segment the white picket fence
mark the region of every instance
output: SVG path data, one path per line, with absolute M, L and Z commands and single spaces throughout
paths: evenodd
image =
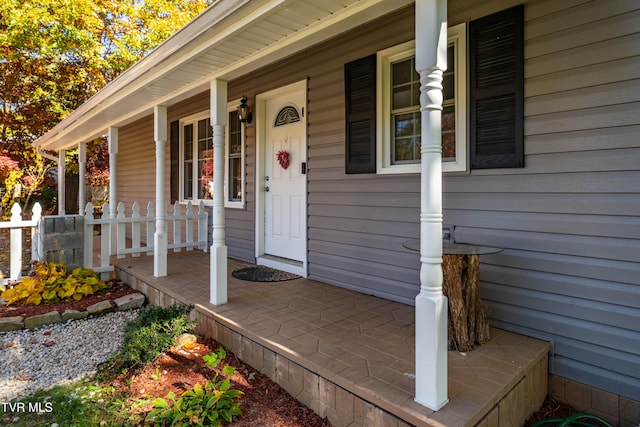
M 146 209 L 146 214 L 141 215 L 139 203 L 133 202 L 130 216 L 128 216 L 124 205 L 121 201 L 117 206 L 115 219 L 110 217 L 110 204 L 104 204 L 101 218 L 94 218 L 93 212 L 94 208 L 90 202 L 86 205 L 84 221 L 85 230 L 84 257 L 84 265 L 99 273 L 104 273 L 114 270 L 109 261 L 111 255 L 115 255 L 119 258 L 124 258 L 127 254 L 136 257 L 144 253 L 152 256 L 154 249 L 154 237 L 156 220 L 154 204 L 149 202 Z M 173 228 L 173 239 L 169 239 L 168 248 L 178 252 L 182 249 L 191 250 L 196 248 L 206 251 L 208 246 L 207 231 L 208 215 L 201 201 L 196 212 L 190 201 L 186 206 L 183 214 L 182 205 L 176 202 L 173 206 L 173 212 L 166 217 L 168 229 Z M 94 226 L 100 226 L 100 246 L 99 250 L 98 265 L 94 265 Z M 146 242 L 141 240 L 141 229 L 146 229 Z
M 0 279 L 0 284 L 4 284 L 9 280 L 18 280 L 21 275 L 23 263 L 23 228 L 31 228 L 31 246 L 32 259 L 37 259 L 38 253 L 38 244 L 37 231 L 42 212 L 42 208 L 39 203 L 35 203 L 32 212 L 32 216 L 31 220 L 22 220 L 22 208 L 18 203 L 14 203 L 11 210 L 12 215 L 9 221 L 0 222 L 0 229 L 10 229 L 10 272 L 9 277 Z

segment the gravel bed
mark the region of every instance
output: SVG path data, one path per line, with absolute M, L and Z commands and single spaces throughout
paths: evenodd
M 0 402 L 5 402 L 30 395 L 38 391 L 48 389 L 56 385 L 92 377 L 97 371 L 97 366 L 105 361 L 118 350 L 122 342 L 126 323 L 137 316 L 138 309 L 120 312 L 114 312 L 99 317 L 70 321 L 63 323 L 47 325 L 31 330 L 20 330 L 0 333 Z

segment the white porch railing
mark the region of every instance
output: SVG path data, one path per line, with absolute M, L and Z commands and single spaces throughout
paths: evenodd
M 120 202 L 117 206 L 115 219 L 109 216 L 109 205 L 105 204 L 101 218 L 94 218 L 93 214 L 94 208 L 91 203 L 86 204 L 84 222 L 85 229 L 84 258 L 84 265 L 99 273 L 105 273 L 114 270 L 109 261 L 110 255 L 115 255 L 119 258 L 124 258 L 127 254 L 136 257 L 143 253 L 151 256 L 154 250 L 155 216 L 154 204 L 149 202 L 144 216 L 140 212 L 140 205 L 136 202 L 132 203 L 131 216 L 127 216 L 124 204 Z M 191 250 L 195 248 L 207 251 L 207 232 L 208 214 L 205 210 L 204 205 L 201 201 L 196 212 L 190 201 L 186 206 L 184 214 L 180 204 L 176 202 L 173 206 L 173 213 L 166 217 L 167 225 L 172 225 L 173 231 L 173 239 L 169 241 L 168 248 L 178 252 L 182 249 Z M 100 243 L 98 265 L 94 266 L 94 229 L 96 225 L 100 226 Z M 146 241 L 141 240 L 141 230 L 142 226 L 146 231 Z
M 38 255 L 38 242 L 37 235 L 38 224 L 41 218 L 42 209 L 40 204 L 36 203 L 32 210 L 32 216 L 31 220 L 22 220 L 22 209 L 18 203 L 14 203 L 11 210 L 12 214 L 9 221 L 0 222 L 0 229 L 10 229 L 10 271 L 9 278 L 4 278 L 0 279 L 0 284 L 4 284 L 9 280 L 18 280 L 21 276 L 23 261 L 23 228 L 31 228 L 31 246 L 32 260 Z

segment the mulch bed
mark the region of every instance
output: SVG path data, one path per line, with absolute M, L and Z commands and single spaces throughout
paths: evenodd
M 563 419 L 577 412 L 573 407 L 563 402 L 557 401 L 547 396 L 540 409 L 533 414 L 525 423 L 524 427 L 528 427 L 539 421 L 554 419 Z
M 280 386 L 263 374 L 258 372 L 228 351 L 223 365 L 230 365 L 236 368 L 235 374 L 230 377 L 232 387 L 245 393 L 239 400 L 243 415 L 233 422 L 232 426 L 241 427 L 268 426 L 291 427 L 331 427 L 329 422 L 321 418 L 310 409 L 293 398 Z M 203 385 L 213 377 L 213 371 L 202 361 L 202 356 L 216 351 L 220 346 L 216 341 L 204 338 L 198 338 L 198 342 L 191 348 L 173 348 L 143 370 L 133 374 L 121 375 L 112 382 L 118 391 L 129 396 L 131 400 L 153 397 L 163 397 L 172 392 L 179 396 L 199 383 Z M 154 408 L 150 402 L 135 409 L 140 413 L 146 413 Z
M 73 310 L 84 311 L 88 307 L 96 303 L 107 300 L 111 301 L 123 296 L 139 292 L 124 283 L 117 281 L 108 281 L 109 288 L 92 295 L 85 297 L 78 301 L 66 301 L 54 303 L 45 303 L 38 305 L 14 305 L 8 306 L 4 304 L 0 305 L 0 317 L 8 317 L 21 316 L 25 318 L 54 311 L 62 312 L 66 310 Z

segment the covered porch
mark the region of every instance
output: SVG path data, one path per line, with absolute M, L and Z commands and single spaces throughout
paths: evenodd
M 229 104 L 239 89 L 258 89 L 253 76 L 297 53 L 303 57 L 321 43 L 331 43 L 336 34 L 346 34 L 348 30 L 393 14 L 406 7 L 411 8 L 415 31 L 409 37 L 415 40 L 416 94 L 419 98 L 415 118 L 420 130 L 420 158 L 413 171 L 419 180 L 420 198 L 419 234 L 420 238 L 420 289 L 415 298 L 416 309 L 406 316 L 417 319 L 406 332 L 416 345 L 404 345 L 414 356 L 401 359 L 414 366 L 413 370 L 402 373 L 408 395 L 392 392 L 390 399 L 416 399 L 409 404 L 416 412 L 438 410 L 444 407 L 452 394 L 447 388 L 446 298 L 442 294 L 442 131 L 443 73 L 447 69 L 447 0 L 386 2 L 378 0 L 327 2 L 328 8 L 312 8 L 306 0 L 278 1 L 274 0 L 252 1 L 231 0 L 217 3 L 87 102 L 34 144 L 39 148 L 58 151 L 62 160 L 65 149 L 78 145 L 80 164 L 83 160 L 83 142 L 108 133 L 110 161 L 110 220 L 117 219 L 116 202 L 125 197 L 143 197 L 155 186 L 155 225 L 153 236 L 147 235 L 147 245 L 153 244 L 154 252 L 149 280 L 174 280 L 168 267 L 167 200 L 184 202 L 196 196 L 173 191 L 185 177 L 184 171 L 173 179 L 170 175 L 180 169 L 167 159 L 174 149 L 171 137 L 180 134 L 180 121 L 186 117 L 175 112 L 196 95 L 208 94 L 208 106 L 200 112 L 211 131 L 210 151 L 213 157 L 212 240 L 209 260 L 198 260 L 204 271 L 202 293 L 197 299 L 221 306 L 232 300 L 233 293 L 227 294 L 228 280 L 227 257 L 237 236 L 228 235 L 225 190 L 226 159 L 225 142 L 229 120 Z M 264 249 L 267 233 L 260 230 L 268 211 L 262 197 L 269 187 L 262 184 L 270 178 L 261 167 L 266 161 L 267 132 L 262 129 L 267 121 L 259 118 L 274 90 L 285 90 L 286 86 L 256 93 L 256 124 L 254 128 L 255 163 L 240 172 L 244 179 L 254 179 L 253 185 L 244 189 L 248 199 L 253 196 L 255 218 L 245 217 L 241 220 L 253 223 L 255 236 L 244 236 L 245 241 L 255 240 L 255 254 L 259 262 L 262 255 L 289 259 L 290 255 Z M 302 187 L 300 209 L 288 209 L 288 213 L 294 212 L 303 245 L 302 274 L 307 274 L 309 216 L 306 211 L 309 177 L 306 173 L 307 152 L 299 151 Z M 354 93 L 353 99 L 367 99 L 367 109 L 373 112 L 379 100 Z M 343 75 L 345 64 L 354 62 L 349 53 L 332 71 Z M 334 127 L 358 134 L 361 124 L 355 122 Z M 305 120 L 300 147 L 308 146 L 307 136 L 318 132 L 309 129 Z M 134 155 L 125 148 L 141 147 L 145 139 L 156 144 Z M 358 385 L 356 389 L 368 390 L 369 401 L 378 399 L 379 390 Z M 376 145 L 368 133 L 361 133 L 367 138 L 355 138 L 354 144 Z M 309 102 L 307 86 L 299 103 L 302 113 Z M 310 69 L 301 63 L 294 66 L 308 79 Z M 156 171 L 146 168 L 154 150 Z M 339 111 L 350 102 L 337 95 Z M 346 180 L 351 171 L 340 170 L 337 180 Z M 306 369 L 323 370 L 319 362 L 310 367 L 298 361 Z M 232 303 L 229 308 L 219 308 L 211 318 L 234 308 Z M 369 76 L 368 88 L 376 82 Z M 181 138 L 175 138 L 178 152 Z M 237 333 L 251 328 L 243 325 Z M 397 347 L 383 342 L 382 347 Z M 330 257 L 338 254 L 332 247 Z M 128 173 L 130 181 L 121 180 Z M 332 203 L 341 200 L 337 194 Z M 230 320 L 229 325 L 242 323 Z M 131 173 L 136 181 L 132 187 Z
M 419 425 L 448 426 L 501 425 L 520 426 L 541 404 L 547 393 L 548 343 L 498 329 L 491 329 L 491 341 L 468 353 L 448 352 L 448 404 L 435 412 L 415 402 L 415 307 L 302 278 L 284 282 L 262 283 L 242 281 L 231 276 L 231 272 L 248 264 L 228 259 L 228 303 L 220 306 L 209 303 L 209 254 L 198 251 L 169 253 L 167 277 L 155 277 L 153 257 L 146 256 L 117 260 L 116 272 L 120 279 L 146 294 L 150 303 L 167 306 L 174 302 L 194 304 L 199 333 L 214 338 L 243 360 L 278 383 L 291 394 L 334 425 L 390 426 Z

